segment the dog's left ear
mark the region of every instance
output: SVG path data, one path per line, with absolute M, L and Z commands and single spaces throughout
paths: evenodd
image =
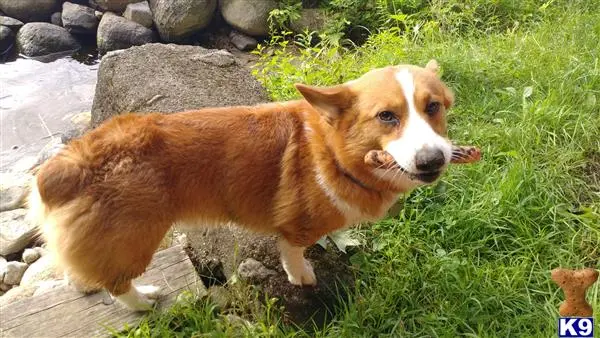
M 434 59 L 432 59 L 426 64 L 425 69 L 426 69 L 434 73 L 435 74 L 437 74 L 439 70 L 439 66 L 437 61 Z
M 295 84 L 296 88 L 311 105 L 330 123 L 335 120 L 341 115 L 343 111 L 351 106 L 353 100 L 351 91 L 344 85 L 340 85 L 328 87 L 318 87 L 301 84 Z

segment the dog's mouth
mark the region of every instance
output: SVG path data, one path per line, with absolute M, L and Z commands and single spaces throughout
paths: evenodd
M 401 166 L 397 164 L 396 163 L 396 168 L 411 179 L 420 181 L 424 183 L 431 183 L 438 179 L 440 176 L 442 172 L 440 171 L 435 171 L 416 173 L 411 172 Z

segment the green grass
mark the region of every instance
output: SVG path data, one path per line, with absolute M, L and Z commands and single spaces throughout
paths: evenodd
M 275 100 L 291 99 L 298 96 L 292 85 L 296 82 L 323 85 L 348 80 L 376 67 L 402 63 L 424 64 L 431 58 L 437 58 L 443 70 L 443 78 L 456 93 L 457 101 L 449 116 L 450 137 L 462 144 L 475 144 L 483 147 L 484 159 L 478 164 L 453 167 L 437 185 L 420 189 L 404 197 L 404 207 L 399 215 L 361 229 L 368 241 L 351 259 L 357 268 L 358 280 L 340 314 L 324 329 L 309 335 L 326 337 L 385 336 L 434 337 L 476 336 L 481 337 L 556 337 L 557 307 L 564 297 L 549 277 L 549 270 L 559 266 L 600 268 L 600 42 L 600 14 L 598 1 L 554 2 L 536 12 L 536 18 L 523 28 L 502 30 L 491 34 L 460 34 L 435 30 L 404 34 L 401 29 L 387 29 L 375 34 L 362 46 L 352 51 L 315 47 L 295 52 L 279 51 L 263 59 L 257 75 Z M 181 304 L 166 315 L 154 315 L 129 336 L 189 336 L 189 332 L 203 332 L 202 336 L 306 336 L 304 332 L 278 323 L 277 310 L 271 306 L 256 308 L 257 299 L 248 299 L 246 305 L 254 308 L 250 316 L 255 323 L 250 329 L 241 329 L 212 312 L 210 303 Z M 587 294 L 596 310 L 596 322 L 600 324 L 600 282 Z

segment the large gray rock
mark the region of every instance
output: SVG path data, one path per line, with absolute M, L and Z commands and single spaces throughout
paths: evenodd
M 16 31 L 21 28 L 24 24 L 24 23 L 19 20 L 10 17 L 4 16 L 0 16 L 0 24 L 1 26 L 5 26 L 12 29 Z
M 258 45 L 258 41 L 252 37 L 246 35 L 236 31 L 232 30 L 229 35 L 229 38 L 232 44 L 237 48 L 242 51 L 246 51 L 255 49 Z
M 100 8 L 106 11 L 110 11 L 120 13 L 124 11 L 128 4 L 135 3 L 142 1 L 143 0 L 95 0 L 94 3 Z
M 37 228 L 25 219 L 27 213 L 27 209 L 17 209 L 0 213 L 0 255 L 4 256 L 18 252 L 24 249 L 34 238 L 37 233 Z
M 55 265 L 51 255 L 45 255 L 40 258 L 33 263 L 24 273 L 20 282 L 20 286 L 25 286 L 34 285 L 42 281 L 53 280 L 57 280 L 63 278 L 63 276 L 58 270 Z
M 51 15 L 51 17 L 50 22 L 55 25 L 63 27 L 62 18 L 62 13 L 60 12 L 56 12 Z
M 98 27 L 99 20 L 96 17 L 94 9 L 82 5 L 66 2 L 63 4 L 62 17 L 61 15 L 62 26 L 70 32 L 80 34 L 95 34 Z
M 317 287 L 301 287 L 290 284 L 280 262 L 276 237 L 256 234 L 234 227 L 224 227 L 199 230 L 181 229 L 188 237 L 189 251 L 192 261 L 198 266 L 200 271 L 204 271 L 207 264 L 215 266 L 214 261 L 220 262 L 225 276 L 229 281 L 237 274 L 239 278 L 257 286 L 269 297 L 277 297 L 284 308 L 287 318 L 298 324 L 311 326 L 310 319 L 314 320 L 319 326 L 335 314 L 331 313 L 338 307 L 340 300 L 344 298 L 344 287 L 351 287 L 354 282 L 354 276 L 350 269 L 349 256 L 339 251 L 332 245 L 326 250 L 319 246 L 314 246 L 306 250 L 306 258 L 312 262 L 317 279 Z
M 226 22 L 235 28 L 244 33 L 254 36 L 266 36 L 269 32 L 268 20 L 269 14 L 272 10 L 277 8 L 277 2 L 274 0 L 259 0 L 255 1 L 243 0 L 219 0 L 221 13 Z
M 175 42 L 195 33 L 204 28 L 210 23 L 217 4 L 217 0 L 150 0 L 150 7 L 153 14 L 154 22 L 162 39 L 169 42 Z
M 25 173 L 0 173 L 0 212 L 17 209 L 24 206 L 25 199 L 29 190 L 29 186 L 32 179 L 32 175 Z
M 324 9 L 318 8 L 307 8 L 301 10 L 300 15 L 297 19 L 291 21 L 290 27 L 294 32 L 298 33 L 302 33 L 305 31 L 311 32 L 315 31 L 320 32 L 326 28 L 327 24 L 327 16 Z
M 49 21 L 51 15 L 59 6 L 59 0 L 0 0 L 0 10 L 5 13 L 6 16 L 12 17 L 24 22 L 45 21 Z
M 23 275 L 29 266 L 25 263 L 15 261 L 7 262 L 6 268 L 5 275 L 4 273 L 3 283 L 9 285 L 16 285 L 20 284 Z
M 109 53 L 101 61 L 92 112 L 92 123 L 94 127 L 108 118 L 122 113 L 133 112 L 162 112 L 166 113 L 210 107 L 255 104 L 269 100 L 265 90 L 252 76 L 248 70 L 239 64 L 235 57 L 226 51 L 205 49 L 201 47 L 158 44 L 150 44 L 139 47 L 135 47 L 119 53 Z
M 2 54 L 14 45 L 15 37 L 13 31 L 9 28 L 5 26 L 1 25 L 0 26 L 0 54 Z
M 23 262 L 30 265 L 36 261 L 41 257 L 41 254 L 39 250 L 36 250 L 32 248 L 29 248 L 25 249 L 22 255 L 22 258 Z
M 19 52 L 27 56 L 42 56 L 51 54 L 78 50 L 81 46 L 73 36 L 64 28 L 48 23 L 36 22 L 26 24 L 20 29 L 17 35 L 17 43 Z
M 98 50 L 103 54 L 110 51 L 125 49 L 135 46 L 147 44 L 156 40 L 155 32 L 137 23 L 109 12 L 103 15 L 98 28 L 97 37 L 97 42 Z
M 151 11 L 149 5 L 147 1 L 141 1 L 143 2 L 134 3 L 127 5 L 127 6 L 123 14 L 123 17 L 140 24 L 148 28 L 151 28 L 153 24 L 152 12 Z

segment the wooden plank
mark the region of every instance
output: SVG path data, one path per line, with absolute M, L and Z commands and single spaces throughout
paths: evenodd
M 122 329 L 124 325 L 135 326 L 141 319 L 143 314 L 130 311 L 120 304 L 112 301 L 106 291 L 86 296 L 69 287 L 65 286 L 50 291 L 41 295 L 24 299 L 0 308 L 0 337 L 79 337 L 106 336 L 108 332 L 107 327 Z M 182 291 L 188 290 L 200 295 L 206 291 L 191 262 L 181 246 L 175 246 L 156 253 L 146 273 L 134 281 L 139 285 L 153 284 L 162 288 L 158 309 L 160 310 L 171 306 Z

